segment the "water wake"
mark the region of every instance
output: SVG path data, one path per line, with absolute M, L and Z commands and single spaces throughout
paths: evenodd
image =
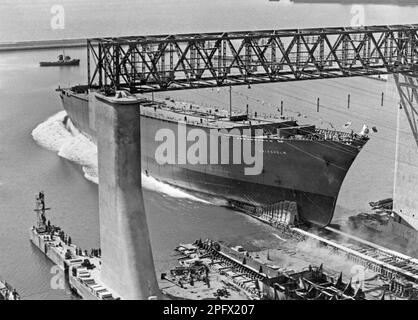
M 57 152 L 59 156 L 74 162 L 80 164 L 84 173 L 85 178 L 94 183 L 98 184 L 97 146 L 76 128 L 72 125 L 71 120 L 68 119 L 65 111 L 60 111 L 36 127 L 32 132 L 33 139 L 41 146 L 49 150 Z M 160 182 L 152 177 L 142 174 L 142 183 L 144 188 L 154 191 L 162 193 L 175 198 L 182 198 L 207 203 L 209 202 L 165 183 Z

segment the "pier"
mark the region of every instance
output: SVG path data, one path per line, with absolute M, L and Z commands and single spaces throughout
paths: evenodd
M 329 226 L 321 229 L 311 229 L 305 225 L 300 224 L 294 225 L 297 220 L 291 219 L 278 219 L 283 213 L 279 214 L 279 210 L 273 210 L 269 207 L 265 208 L 257 208 L 256 213 L 249 209 L 243 210 L 243 207 L 234 206 L 238 209 L 248 215 L 276 228 L 283 236 L 296 242 L 313 241 L 317 242 L 320 247 L 325 248 L 332 254 L 340 256 L 380 275 L 387 280 L 388 288 L 402 297 L 418 297 L 418 259 L 400 253 L 333 228 Z M 264 266 L 263 269 L 265 273 L 271 276 L 272 269 Z M 259 268 L 261 264 L 256 264 L 255 269 Z M 237 255 L 233 251 L 232 256 Z M 289 211 L 285 214 L 289 215 Z
M 101 263 L 100 258 L 79 251 L 76 245 L 67 242 L 61 239 L 55 231 L 47 233 L 39 233 L 36 227 L 30 228 L 30 240 L 40 251 L 62 270 L 65 277 L 72 291 L 78 296 L 86 300 L 111 300 L 120 299 L 120 295 L 104 285 L 100 279 Z
M 331 252 L 343 255 L 349 259 L 386 277 L 389 279 L 397 277 L 408 281 L 414 284 L 415 289 L 418 293 L 418 267 L 417 260 L 391 251 L 358 238 L 351 236 L 347 234 L 338 232 L 338 235 L 345 237 L 350 241 L 333 240 L 330 236 L 322 235 L 317 235 L 310 232 L 295 228 L 294 230 L 308 238 L 315 240 L 325 247 L 329 248 Z M 337 231 L 330 228 L 326 229 L 335 232 Z
M 180 244 L 176 249 L 182 256 L 178 259 L 181 266 L 170 270 L 170 276 L 164 273 L 160 277 L 168 282 L 163 287 L 163 292 L 175 298 L 190 299 L 216 297 L 223 300 L 233 299 L 238 294 L 244 293 L 249 300 L 366 300 L 387 299 L 404 300 L 416 296 L 417 292 L 409 283 L 396 279 L 386 279 L 373 276 L 369 278 L 367 287 L 354 285 L 354 279 L 345 282 L 342 271 L 337 278 L 328 272 L 325 265 L 314 266 L 310 264 L 299 270 L 270 265 L 257 259 L 257 253 L 237 250 L 222 243 L 207 239 L 208 240 L 198 240 L 191 244 Z M 206 288 L 199 283 L 208 283 L 210 278 L 211 285 Z M 198 267 L 207 272 L 197 272 Z
M 50 208 L 45 208 L 45 195 L 41 192 L 37 198 L 35 211 L 37 212 L 37 225 L 32 227 L 29 232 L 31 242 L 35 246 L 48 258 L 63 271 L 64 276 L 73 292 L 77 295 L 86 300 L 111 300 L 120 299 L 120 295 L 113 290 L 107 287 L 100 279 L 100 273 L 102 268 L 101 257 L 101 250 L 91 250 L 90 255 L 87 250 L 84 251 L 71 242 L 71 237 L 65 234 L 61 228 L 50 224 L 46 219 L 45 212 Z
M 323 247 L 328 249 L 331 253 L 343 256 L 347 259 L 355 262 L 362 266 L 379 274 L 388 279 L 398 279 L 395 281 L 402 289 L 402 293 L 406 290 L 414 291 L 414 294 L 418 294 L 418 259 L 408 256 L 346 233 L 328 226 L 322 229 L 313 231 L 301 224 L 297 226 L 293 223 L 289 223 L 290 219 L 279 221 L 272 214 L 266 217 L 265 213 L 254 215 L 252 212 L 244 212 L 257 219 L 276 228 L 284 235 L 299 242 L 305 241 L 310 239 L 316 241 Z

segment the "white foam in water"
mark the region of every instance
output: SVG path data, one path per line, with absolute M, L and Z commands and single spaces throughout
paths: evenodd
M 97 151 L 96 145 L 72 125 L 71 120 L 67 121 L 67 127 L 63 122 L 66 115 L 66 111 L 61 111 L 56 114 L 37 126 L 32 132 L 32 136 L 37 143 L 50 150 L 58 153 L 58 155 L 69 160 L 77 163 L 81 165 L 84 173 L 85 178 L 97 184 L 98 180 Z M 161 182 L 151 177 L 142 174 L 142 183 L 144 188 L 162 193 L 177 198 L 181 198 L 208 203 L 208 202 L 172 186 Z

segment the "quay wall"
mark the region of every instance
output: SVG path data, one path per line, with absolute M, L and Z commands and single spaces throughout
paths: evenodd
M 56 40 L 48 40 L 30 41 L 8 42 L 0 42 L 0 52 L 5 51 L 32 50 L 41 49 L 51 49 L 77 47 L 86 47 L 87 39 L 58 39 Z

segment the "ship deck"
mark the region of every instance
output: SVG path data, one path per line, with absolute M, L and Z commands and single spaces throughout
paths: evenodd
M 353 133 L 316 128 L 315 125 L 298 124 L 296 120 L 292 117 L 288 117 L 271 114 L 246 114 L 233 113 L 230 116 L 227 110 L 211 108 L 185 102 L 171 100 L 167 99 L 163 101 L 159 100 L 151 101 L 145 98 L 141 105 L 141 115 L 177 123 L 184 123 L 210 129 L 224 129 L 228 130 L 237 129 L 241 131 L 240 134 L 245 136 L 247 134 L 241 129 L 247 129 L 251 130 L 251 135 L 259 138 L 301 140 L 332 141 L 361 147 L 368 140 L 367 136 L 363 136 Z M 263 129 L 262 134 L 257 134 L 253 129 Z
M 165 121 L 177 123 L 182 123 L 208 129 L 229 130 L 236 129 L 240 130 L 240 135 L 246 135 L 245 129 L 251 130 L 251 136 L 259 138 L 299 140 L 332 141 L 361 148 L 367 141 L 369 137 L 341 131 L 316 128 L 315 125 L 303 124 L 298 124 L 296 120 L 292 117 L 281 116 L 278 114 L 241 113 L 233 112 L 229 115 L 229 111 L 220 108 L 206 107 L 189 102 L 177 101 L 169 98 L 151 100 L 147 97 L 141 94 L 135 94 L 140 101 L 141 107 L 140 111 L 142 116 L 158 119 Z M 65 94 L 88 100 L 88 87 L 82 85 L 66 89 L 61 89 Z M 129 93 L 123 92 L 118 92 L 121 98 Z M 261 128 L 262 132 L 254 131 Z
M 142 109 L 141 114 L 148 116 L 162 118 L 178 122 L 186 122 L 189 124 L 195 124 L 203 127 L 216 128 L 223 128 L 227 129 L 240 128 L 252 126 L 261 126 L 275 124 L 289 125 L 290 123 L 294 124 L 295 122 L 293 118 L 281 117 L 270 115 L 268 116 L 258 117 L 252 114 L 244 114 L 233 112 L 230 118 L 228 110 L 209 108 L 185 102 L 171 100 L 159 101 L 158 100 L 152 101 L 148 101 L 141 104 Z

